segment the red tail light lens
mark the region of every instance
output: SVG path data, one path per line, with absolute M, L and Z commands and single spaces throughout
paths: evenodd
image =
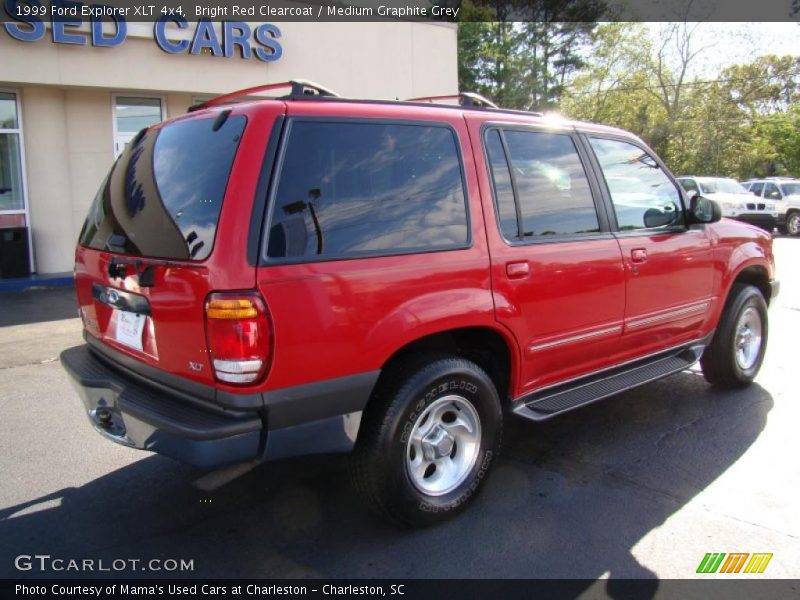
M 207 345 L 215 375 L 218 381 L 233 384 L 250 384 L 262 379 L 268 369 L 271 357 L 272 338 L 271 325 L 265 304 L 257 293 L 216 293 L 209 296 L 205 304 Z

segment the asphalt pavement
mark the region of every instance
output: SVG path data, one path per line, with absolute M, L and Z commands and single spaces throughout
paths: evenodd
M 413 531 L 398 529 L 367 512 L 347 482 L 346 457 L 311 457 L 264 465 L 213 492 L 203 492 L 192 484 L 203 473 L 167 458 L 110 444 L 92 430 L 57 358 L 59 350 L 82 341 L 71 288 L 0 295 L 0 577 L 102 576 L 285 577 L 490 578 L 692 578 L 706 552 L 768 552 L 774 555 L 763 577 L 800 578 L 800 488 L 797 375 L 797 337 L 800 333 L 800 239 L 779 238 L 775 243 L 782 293 L 770 309 L 771 327 L 768 354 L 756 384 L 742 391 L 722 392 L 710 389 L 696 368 L 540 424 L 514 420 L 507 425 L 504 453 L 481 496 L 463 515 L 436 528 Z M 192 571 L 142 571 L 140 566 L 119 572 L 89 573 L 16 568 L 15 557 L 36 554 L 66 559 L 192 560 Z

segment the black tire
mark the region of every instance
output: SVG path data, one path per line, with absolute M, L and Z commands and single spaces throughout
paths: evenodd
M 356 488 L 378 513 L 397 523 L 410 526 L 428 526 L 450 518 L 462 510 L 477 494 L 500 451 L 502 436 L 502 408 L 496 389 L 490 377 L 475 363 L 456 356 L 428 356 L 400 361 L 382 378 L 364 416 L 355 450 L 350 462 L 352 479 Z M 406 458 L 416 455 L 411 449 L 409 439 L 417 423 L 426 424 L 435 407 L 449 407 L 447 396 L 457 397 L 469 403 L 474 410 L 462 404 L 464 412 L 479 418 L 479 443 L 472 444 L 473 463 L 466 462 L 462 469 L 464 479 L 451 490 L 438 496 L 422 492 L 413 481 Z M 459 452 L 467 452 L 454 444 L 452 458 Z
M 729 389 L 745 387 L 751 383 L 760 369 L 765 353 L 768 335 L 768 318 L 766 301 L 757 287 L 744 284 L 734 284 L 729 295 L 726 305 L 712 341 L 703 354 L 700 361 L 705 379 L 714 386 Z M 760 317 L 761 341 L 753 362 L 743 366 L 737 358 L 737 327 L 746 311 L 754 311 L 747 314 Z

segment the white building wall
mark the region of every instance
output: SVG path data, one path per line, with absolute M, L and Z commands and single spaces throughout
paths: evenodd
M 167 118 L 184 112 L 197 96 L 206 97 L 247 87 L 296 78 L 311 79 L 349 97 L 392 99 L 453 93 L 457 92 L 457 29 L 451 24 L 390 22 L 386 23 L 280 23 L 283 58 L 271 63 L 239 58 L 221 58 L 208 55 L 168 54 L 160 50 L 152 37 L 152 24 L 131 23 L 128 38 L 119 47 L 103 48 L 52 43 L 49 30 L 44 38 L 35 42 L 19 42 L 0 29 L 0 87 L 15 89 L 20 95 L 23 119 L 28 202 L 36 268 L 39 273 L 63 272 L 72 270 L 75 243 L 90 203 L 114 158 L 112 95 L 116 93 L 154 94 L 164 98 Z

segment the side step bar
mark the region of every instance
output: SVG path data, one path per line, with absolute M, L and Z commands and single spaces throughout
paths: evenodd
M 695 343 L 650 357 L 607 370 L 573 381 L 535 392 L 524 397 L 518 401 L 513 409 L 514 414 L 535 421 L 541 421 L 607 397 L 645 384 L 686 369 L 698 361 L 711 337 L 708 337 Z

